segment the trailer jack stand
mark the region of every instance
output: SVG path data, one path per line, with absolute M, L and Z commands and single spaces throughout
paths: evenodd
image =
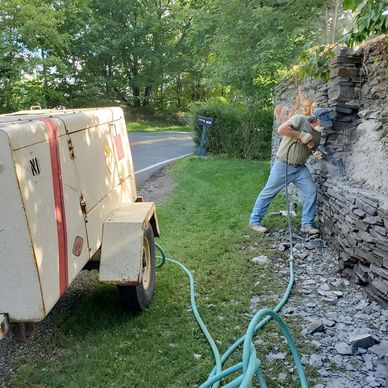
M 9 329 L 9 323 L 7 315 L 3 314 L 0 314 L 0 340 L 5 337 Z
M 16 322 L 10 324 L 10 328 L 12 333 L 13 333 L 15 340 L 18 343 L 24 343 L 28 341 L 33 335 L 35 330 L 35 324 L 32 322 Z

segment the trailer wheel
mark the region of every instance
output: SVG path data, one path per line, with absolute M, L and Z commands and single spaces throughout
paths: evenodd
M 138 312 L 147 308 L 151 301 L 153 296 L 155 283 L 155 246 L 153 230 L 149 223 L 144 231 L 143 238 L 142 267 L 142 278 L 140 283 L 135 286 L 118 286 L 119 298 L 123 307 L 131 311 Z

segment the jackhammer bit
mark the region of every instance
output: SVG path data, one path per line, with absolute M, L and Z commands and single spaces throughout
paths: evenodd
M 312 140 L 306 144 L 307 148 L 311 151 L 312 154 L 316 159 L 321 160 L 328 161 L 328 159 L 327 155 L 318 148 L 316 143 Z
M 345 176 L 345 167 L 344 163 L 342 159 L 331 159 L 329 160 L 328 156 L 318 148 L 316 143 L 312 140 L 305 145 L 308 147 L 314 157 L 319 160 L 322 160 L 337 168 L 338 170 L 335 175 L 344 176 Z

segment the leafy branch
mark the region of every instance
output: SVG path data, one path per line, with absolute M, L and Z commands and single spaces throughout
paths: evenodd
M 342 4 L 344 10 L 350 10 L 358 13 L 355 19 L 356 27 L 350 30 L 344 39 L 345 43 L 350 47 L 352 47 L 357 43 L 361 42 L 371 35 L 384 34 L 388 32 L 388 0 L 344 0 Z
M 310 76 L 316 79 L 320 79 L 327 83 L 330 77 L 330 73 L 329 60 L 334 57 L 334 50 L 333 52 L 334 45 L 329 45 L 327 46 L 322 46 L 306 47 L 304 51 L 300 55 L 300 60 L 299 75 L 301 79 L 303 79 Z
M 353 12 L 357 12 L 355 19 L 355 27 L 350 30 L 338 44 L 345 43 L 348 47 L 352 47 L 356 44 L 361 42 L 370 37 L 368 36 L 388 33 L 388 0 L 343 0 L 342 4 L 343 10 L 349 10 Z M 328 81 L 330 76 L 329 59 L 334 57 L 333 45 L 329 46 L 323 46 L 313 47 L 307 46 L 304 51 L 300 54 L 300 61 L 299 76 L 303 79 L 308 76 L 314 77 L 316 79 L 321 79 L 326 82 Z

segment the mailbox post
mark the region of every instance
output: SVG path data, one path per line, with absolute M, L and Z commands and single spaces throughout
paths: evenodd
M 202 130 L 201 135 L 200 144 L 197 150 L 197 156 L 204 156 L 206 151 L 206 133 L 208 128 L 212 127 L 212 126 L 214 122 L 214 118 L 210 117 L 200 116 L 198 116 L 197 121 L 198 125 L 202 126 Z

